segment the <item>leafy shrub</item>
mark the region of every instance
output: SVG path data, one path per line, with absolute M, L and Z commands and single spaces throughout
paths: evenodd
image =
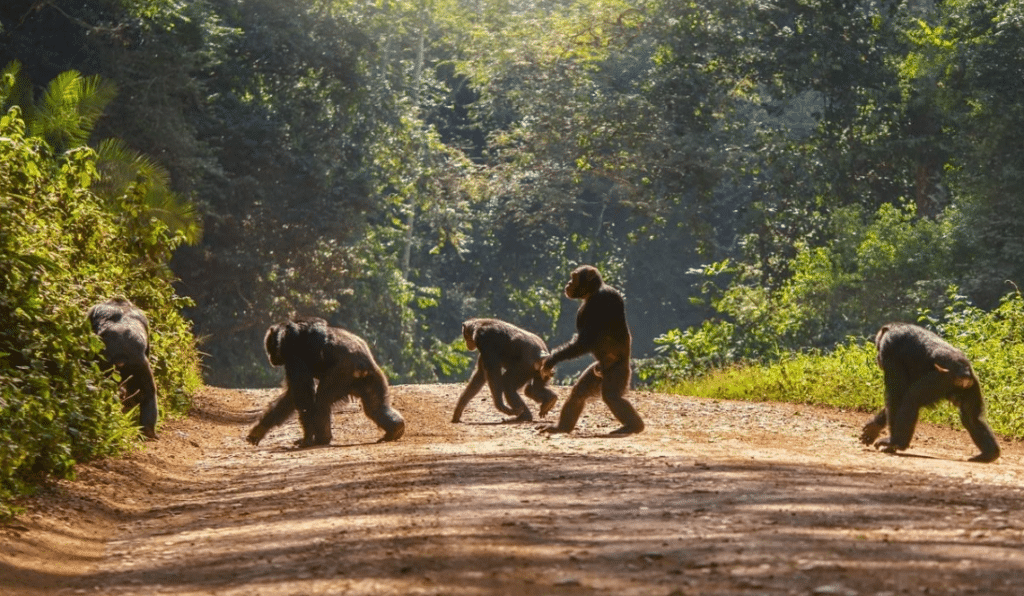
M 675 393 L 725 399 L 818 404 L 867 410 L 876 409 L 881 402 L 882 388 L 881 374 L 875 363 L 875 352 L 873 344 L 863 338 L 850 338 L 828 354 L 817 350 L 805 353 L 793 352 L 772 363 L 738 363 L 710 371 L 701 376 L 679 381 L 656 384 L 656 388 Z
M 1024 300 L 1018 290 L 1004 296 L 998 307 L 990 311 L 985 311 L 970 304 L 952 288 L 949 292 L 950 304 L 939 317 L 926 312 L 921 315 L 922 324 L 930 325 L 948 341 L 963 350 L 971 361 L 980 380 L 985 398 L 989 421 L 998 434 L 1020 438 L 1024 436 L 1024 388 L 1021 384 L 1020 370 L 1024 370 L 1024 344 L 1020 341 L 1024 334 Z M 953 424 L 958 418 L 951 408 L 943 420 Z
M 653 384 L 655 388 L 676 393 L 726 399 L 811 403 L 873 412 L 883 406 L 884 389 L 881 372 L 875 363 L 875 349 L 872 338 L 850 337 L 830 351 L 792 352 L 770 363 L 737 363 L 711 370 L 701 375 L 673 381 L 661 380 Z M 996 310 L 987 312 L 968 303 L 953 288 L 949 292 L 950 305 L 937 317 L 923 312 L 918 323 L 935 330 L 953 345 L 963 350 L 971 360 L 982 384 L 987 406 L 989 421 L 996 433 L 1009 437 L 1024 438 L 1024 389 L 1021 385 L 1019 372 L 1024 366 L 1024 345 L 1019 341 L 1024 335 L 1024 300 L 1018 291 L 1007 295 Z M 924 420 L 959 427 L 958 411 L 950 403 L 944 402 L 922 414 Z
M 119 197 L 99 197 L 89 189 L 98 179 L 95 152 L 83 146 L 56 156 L 41 138 L 27 136 L 17 107 L 0 116 L 0 516 L 12 513 L 14 497 L 27 492 L 45 476 L 70 476 L 75 462 L 129 449 L 137 437 L 133 416 L 122 415 L 114 381 L 101 374 L 96 359 L 102 344 L 87 324 L 85 313 L 92 304 L 116 295 L 128 297 L 146 311 L 151 321 L 152 361 L 164 415 L 184 412 L 191 394 L 199 385 L 198 358 L 189 324 L 177 312 L 187 301 L 174 295 L 166 260 L 183 238 L 155 218 L 146 217 L 144 184 L 135 185 Z

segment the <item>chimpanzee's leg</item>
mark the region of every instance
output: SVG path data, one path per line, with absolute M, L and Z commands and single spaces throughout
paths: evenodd
M 138 401 L 139 407 L 139 426 L 145 436 L 151 439 L 158 438 L 155 431 L 158 415 L 158 409 L 155 380 L 149 362 L 145 359 L 140 359 L 140 361 L 122 368 L 121 374 L 125 381 L 126 389 L 129 395 L 134 395 L 133 399 Z
M 982 452 L 969 460 L 979 462 L 992 462 L 1000 457 L 1000 449 L 993 433 L 985 419 L 983 401 L 979 385 L 975 382 L 973 386 L 960 392 L 959 399 L 960 419 L 976 445 Z
M 486 382 L 486 374 L 479 358 L 477 364 L 471 377 L 466 387 L 463 391 L 458 400 L 456 408 L 453 415 L 452 422 L 457 423 L 461 421 L 461 417 L 468 404 L 477 394 Z M 500 407 L 504 407 L 503 402 Z M 511 410 L 505 413 L 511 413 Z
M 295 404 L 290 390 L 286 387 L 284 391 L 267 409 L 259 421 L 250 431 L 247 437 L 247 441 L 254 445 L 258 445 L 270 429 L 283 424 L 295 411 Z
M 503 395 L 510 406 L 514 409 L 519 408 L 519 415 L 513 420 L 517 422 L 532 422 L 533 418 L 532 414 L 520 395 L 517 390 L 528 382 L 535 372 L 533 366 L 529 364 L 520 362 L 513 365 L 503 374 L 501 382 L 503 389 Z
M 597 363 L 594 363 L 584 371 L 577 383 L 572 387 L 569 397 L 563 406 L 559 416 L 559 421 L 557 425 L 546 428 L 544 432 L 554 433 L 571 432 L 575 427 L 587 401 L 601 392 L 602 378 L 597 375 L 596 371 Z
M 883 407 L 862 429 L 862 433 L 859 440 L 866 445 L 872 445 L 878 437 L 882 430 L 886 429 L 887 423 L 887 411 Z
M 395 441 L 401 438 L 405 431 L 405 422 L 403 417 L 391 404 L 387 383 L 381 371 L 371 371 L 367 375 L 356 381 L 351 389 L 351 393 L 360 397 L 362 401 L 364 413 L 380 427 L 385 433 L 379 442 Z
M 628 388 L 631 375 L 629 360 L 623 360 L 613 364 L 601 366 L 600 370 L 602 377 L 602 398 L 611 410 L 613 415 L 624 425 L 611 434 L 632 434 L 642 432 L 646 426 L 632 405 L 624 396 Z
M 912 384 L 895 408 L 889 407 L 888 415 L 890 430 L 890 437 L 877 441 L 875 445 L 890 453 L 908 448 L 915 430 L 921 408 L 931 404 L 944 397 L 948 384 L 943 374 L 937 371 L 933 371 L 923 375 Z
M 904 367 L 904 363 L 897 352 L 897 347 L 888 343 L 881 346 L 877 359 L 878 364 L 883 369 L 884 387 L 884 401 L 885 407 L 879 412 L 862 428 L 861 441 L 867 444 L 874 444 L 879 447 L 886 446 L 892 438 L 892 432 L 891 427 L 889 440 L 876 441 L 877 437 L 887 424 L 891 426 L 906 397 L 911 385 L 911 381 Z
M 258 444 L 270 429 L 283 423 L 293 411 L 298 411 L 300 422 L 303 428 L 303 439 L 298 441 L 298 445 L 309 445 L 314 435 L 312 425 L 313 414 L 312 409 L 315 402 L 315 380 L 307 365 L 300 360 L 294 359 L 285 363 L 286 383 L 284 393 L 272 403 L 258 423 L 253 427 L 247 437 L 247 441 L 253 444 Z
M 314 404 L 311 411 L 310 421 L 311 437 L 306 446 L 330 444 L 333 435 L 331 427 L 332 415 L 331 410 L 332 404 L 338 401 L 347 401 L 352 385 L 351 373 L 336 365 L 333 369 L 324 374 L 316 389 Z
M 507 392 L 500 359 L 496 353 L 481 351 L 480 360 L 486 375 L 486 380 L 492 395 L 496 408 L 504 412 L 518 416 L 522 416 L 525 410 L 529 416 L 525 403 L 516 391 Z M 506 408 L 505 399 L 509 400 Z
M 557 401 L 557 394 L 547 386 L 546 381 L 541 373 L 536 371 L 530 383 L 526 386 L 525 391 L 526 395 L 540 404 L 539 416 L 543 418 L 554 406 Z

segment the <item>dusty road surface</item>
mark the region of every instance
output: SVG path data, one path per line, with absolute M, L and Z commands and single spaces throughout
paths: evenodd
M 243 442 L 244 434 L 276 390 L 241 391 L 209 388 L 203 392 L 191 417 L 163 425 L 161 440 L 128 457 L 81 467 L 77 481 L 63 482 L 28 502 L 26 514 L 0 529 L 0 594 L 221 595 L 658 595 L 1024 595 L 1024 469 L 1021 446 L 1004 442 L 1004 458 L 992 465 L 966 463 L 975 450 L 964 431 L 922 426 L 910 456 L 886 456 L 858 445 L 856 436 L 867 415 L 792 405 L 733 403 L 638 392 L 631 396 L 649 426 L 642 435 L 620 438 L 604 436 L 618 426 L 601 402 L 590 404 L 575 435 L 541 435 L 536 424 L 504 424 L 482 395 L 470 405 L 462 424 L 448 423 L 461 385 L 394 386 L 394 401 L 409 423 L 407 435 L 397 443 L 375 444 L 381 433 L 359 411 L 336 414 L 331 447 L 292 450 L 299 431 L 294 420 L 270 434 L 258 448 Z

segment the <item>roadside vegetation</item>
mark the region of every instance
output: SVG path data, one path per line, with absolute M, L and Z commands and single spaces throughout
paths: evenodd
M 730 344 L 716 344 L 716 335 L 705 330 L 667 336 L 661 340 L 661 351 L 666 355 L 656 360 L 658 372 L 650 371 L 652 388 L 659 391 L 724 399 L 816 404 L 870 412 L 883 407 L 884 386 L 881 371 L 876 364 L 873 337 L 850 337 L 828 350 L 785 351 L 761 362 L 733 358 L 728 364 L 711 364 L 706 355 L 726 350 Z M 966 353 L 981 381 L 990 425 L 997 434 L 1018 439 L 1024 438 L 1024 392 L 1020 372 L 1024 367 L 1024 298 L 1015 292 L 1007 295 L 995 310 L 985 311 L 966 303 L 962 296 L 951 295 L 949 307 L 937 316 L 923 312 L 916 322 L 934 330 Z M 923 413 L 922 420 L 959 427 L 958 411 L 953 404 L 943 402 Z
M 102 346 L 84 316 L 91 305 L 114 296 L 128 296 L 149 314 L 152 338 L 151 357 L 164 415 L 182 415 L 200 384 L 198 356 L 190 324 L 180 313 L 189 301 L 174 294 L 167 262 L 173 250 L 195 232 L 194 228 L 173 229 L 164 222 L 168 199 L 148 176 L 152 172 L 134 158 L 116 164 L 82 143 L 102 104 L 103 82 L 71 71 L 54 80 L 40 104 L 19 104 L 20 65 L 12 63 L 0 77 L 0 105 L 7 108 L 0 118 L 0 325 L 0 518 L 12 512 L 13 498 L 31 490 L 44 478 L 71 476 L 76 462 L 121 452 L 139 443 L 133 415 L 122 416 L 116 381 L 101 373 L 97 356 Z M 123 185 L 106 172 L 115 167 L 133 172 Z M 180 209 L 176 217 L 191 221 Z

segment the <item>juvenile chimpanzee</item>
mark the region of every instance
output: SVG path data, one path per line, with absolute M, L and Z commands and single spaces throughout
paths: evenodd
M 249 432 L 246 440 L 256 446 L 269 430 L 281 424 L 297 409 L 304 437 L 296 444 L 301 447 L 329 444 L 332 438 L 331 425 L 331 407 L 334 402 L 347 398 L 350 394 L 360 397 L 365 414 L 386 433 L 379 441 L 395 441 L 404 434 L 405 424 L 403 417 L 391 406 L 386 377 L 375 361 L 365 341 L 346 330 L 330 327 L 324 319 L 310 317 L 291 320 L 272 325 L 265 336 L 266 351 L 271 365 L 285 367 L 285 392 L 270 405 L 261 419 Z
M 114 367 L 121 378 L 121 391 L 123 408 L 126 412 L 136 405 L 139 405 L 139 425 L 146 438 L 157 439 L 155 428 L 158 416 L 157 393 L 152 370 L 149 361 L 149 324 L 145 313 L 127 299 L 115 298 L 93 306 L 87 314 L 93 331 L 104 343 L 103 359 L 105 368 Z
M 575 427 L 587 400 L 600 393 L 604 402 L 623 425 L 612 434 L 629 434 L 643 431 L 644 423 L 630 402 L 624 398 L 631 378 L 631 336 L 626 321 L 623 297 L 616 289 L 604 283 L 598 270 L 585 264 L 573 271 L 565 290 L 566 297 L 583 300 L 576 317 L 577 333 L 569 342 L 555 350 L 545 361 L 541 372 L 548 374 L 554 366 L 560 362 L 590 353 L 598 360 L 586 369 L 571 391 L 568 399 L 562 408 L 557 426 L 549 427 L 545 432 L 571 432 Z
M 534 334 L 506 322 L 495 319 L 471 319 L 463 322 L 463 334 L 467 347 L 480 353 L 474 373 L 459 399 L 452 419 L 454 423 L 460 422 L 462 413 L 469 402 L 480 390 L 486 380 L 490 389 L 495 407 L 504 413 L 516 415 L 515 421 L 533 421 L 532 415 L 517 391 L 526 384 L 525 394 L 540 405 L 540 416 L 544 417 L 557 402 L 557 395 L 545 385 L 551 379 L 550 369 L 546 375 L 541 373 L 541 366 L 548 353 L 544 341 Z
M 984 406 L 980 385 L 970 363 L 963 352 L 947 343 L 934 333 L 918 326 L 905 323 L 890 323 L 880 328 L 876 336 L 877 362 L 883 371 L 885 387 L 885 407 L 863 427 L 860 439 L 864 444 L 876 446 L 889 453 L 908 448 L 915 429 L 920 409 L 947 398 L 959 407 L 960 419 L 981 452 L 970 460 L 978 462 L 992 462 L 1000 456 L 1000 449 L 993 434 L 984 417 Z M 890 437 L 875 441 L 888 422 Z

